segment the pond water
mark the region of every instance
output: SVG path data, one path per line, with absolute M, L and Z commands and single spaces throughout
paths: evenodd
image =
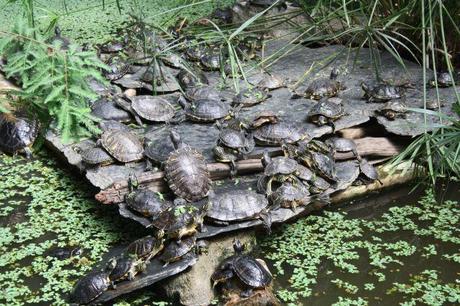
M 441 191 L 436 201 L 432 193 L 419 190 L 409 194 L 410 187 L 405 187 L 342 205 L 283 226 L 268 239 L 260 240 L 261 246 L 260 252 L 267 260 L 275 275 L 274 286 L 281 300 L 290 305 L 458 305 L 460 301 L 460 226 L 459 184 L 452 184 Z

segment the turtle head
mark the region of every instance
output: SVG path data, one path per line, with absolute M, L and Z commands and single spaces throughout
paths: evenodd
M 171 141 L 173 142 L 175 149 L 177 149 L 181 147 L 182 143 L 181 138 L 178 132 L 174 130 L 171 130 L 170 135 Z
M 268 152 L 269 151 L 264 151 L 263 156 L 261 160 L 264 167 L 265 167 L 271 162 L 271 158 Z
M 135 174 L 130 174 L 128 178 L 128 188 L 130 192 L 132 192 L 137 189 L 138 189 L 139 185 L 139 183 Z
M 244 244 L 241 243 L 239 239 L 235 239 L 233 242 L 233 248 L 236 254 L 242 254 L 242 253 L 244 250 L 245 249 Z
M 369 85 L 365 82 L 363 82 L 365 81 L 361 82 L 361 88 L 366 92 L 370 91 L 370 89 Z
M 330 79 L 332 80 L 336 80 L 340 72 L 338 68 L 336 68 L 336 67 L 332 69 L 330 75 Z

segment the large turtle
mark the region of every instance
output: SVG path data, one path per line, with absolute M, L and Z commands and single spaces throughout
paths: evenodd
M 298 126 L 292 123 L 284 122 L 280 122 L 273 124 L 271 123 L 265 124 L 255 129 L 253 133 L 254 138 L 257 144 L 262 145 L 274 146 L 278 146 L 284 143 L 289 144 L 298 142 L 298 141 L 309 137 L 309 135 L 305 132 Z
M 126 253 L 128 256 L 132 255 L 140 259 L 145 262 L 147 262 L 156 255 L 163 249 L 164 245 L 164 241 L 163 236 L 164 232 L 160 230 L 156 234 L 155 236 L 146 236 L 142 238 L 136 240 L 127 246 Z
M 346 89 L 341 82 L 337 81 L 337 78 L 339 73 L 338 69 L 333 68 L 329 78 L 322 78 L 312 81 L 303 94 L 300 94 L 299 96 L 303 96 L 310 99 L 319 100 L 323 98 L 327 98 L 336 96 L 340 90 Z M 299 95 L 295 94 L 294 97 Z
M 175 149 L 169 156 L 165 164 L 165 176 L 169 186 L 176 195 L 185 199 L 188 201 L 196 201 L 201 199 L 208 195 L 211 185 L 210 175 L 205 162 L 203 155 L 194 149 L 182 142 L 178 133 L 174 131 L 171 131 L 171 139 L 174 145 Z
M 139 160 L 143 158 L 144 150 L 141 141 L 137 137 L 137 136 L 129 132 L 118 130 L 110 130 L 103 133 L 100 140 L 98 141 L 109 154 L 117 160 L 121 162 L 126 163 Z
M 334 121 L 340 118 L 345 115 L 342 103 L 335 103 L 325 99 L 322 99 L 313 106 L 310 110 L 307 115 L 307 119 L 312 122 L 319 126 L 330 125 L 334 132 L 335 128 Z
M 6 153 L 15 154 L 19 152 L 24 152 L 27 157 L 28 158 L 32 157 L 32 153 L 31 148 L 38 134 L 39 128 L 39 124 L 37 120 L 27 117 L 24 112 L 19 111 L 15 113 L 0 113 L 0 150 Z
M 240 221 L 261 218 L 266 228 L 270 230 L 271 224 L 271 219 L 267 211 L 268 206 L 269 204 L 265 196 L 252 191 L 244 190 L 233 190 L 228 192 L 210 196 L 211 205 L 207 212 L 206 217 L 210 219 L 214 223 L 223 225 L 227 225 L 231 222 L 238 222 Z
M 101 272 L 93 272 L 82 277 L 76 284 L 70 296 L 70 300 L 78 304 L 88 304 L 93 301 L 109 288 L 110 284 L 109 274 L 106 272 Z
M 404 95 L 404 86 L 397 86 L 389 84 L 383 83 L 377 85 L 372 87 L 366 83 L 362 81 L 361 86 L 364 92 L 364 98 L 371 102 L 386 102 L 393 99 L 401 99 Z

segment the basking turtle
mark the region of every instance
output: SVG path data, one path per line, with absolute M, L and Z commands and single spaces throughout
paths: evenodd
M 173 122 L 176 114 L 176 110 L 174 106 L 167 100 L 163 98 L 154 96 L 144 95 L 130 97 L 131 103 L 128 102 L 122 98 L 116 99 L 116 103 L 118 104 L 126 110 L 131 112 L 135 118 L 137 123 L 142 126 L 141 118 L 148 121 L 153 122 Z
M 242 91 L 237 95 L 234 98 L 232 103 L 235 105 L 245 107 L 250 107 L 260 103 L 264 101 L 271 96 L 267 93 L 267 90 L 261 88 L 255 87 L 251 88 L 248 88 Z
M 198 62 L 201 60 L 202 56 L 204 56 L 208 51 L 209 53 L 209 49 L 205 44 L 201 43 L 197 44 L 197 42 L 192 43 L 192 45 L 186 48 L 184 53 L 187 59 L 191 61 Z
M 103 73 L 105 77 L 111 81 L 116 81 L 120 79 L 131 71 L 131 64 L 128 63 L 124 57 L 120 56 L 112 56 L 105 61 L 105 62 L 109 69 L 104 71 Z
M 265 196 L 252 191 L 244 190 L 233 190 L 228 192 L 216 195 L 210 197 L 211 205 L 207 212 L 206 217 L 208 218 L 214 223 L 222 225 L 227 225 L 231 222 L 239 222 L 245 220 L 250 220 L 259 218 L 263 220 L 264 226 L 269 230 L 271 226 L 271 219 L 267 211 L 268 206 L 269 204 Z
M 324 99 L 316 103 L 310 110 L 307 115 L 307 119 L 312 122 L 319 126 L 327 125 L 331 126 L 334 132 L 335 128 L 334 121 L 340 118 L 345 115 L 342 103 L 338 104 Z
M 444 106 L 444 101 L 441 100 L 437 98 L 432 98 L 434 99 L 427 100 L 426 103 L 426 109 L 435 110 L 439 110 L 440 107 Z
M 162 212 L 171 207 L 171 205 L 167 202 L 155 192 L 148 189 L 137 189 L 138 185 L 138 181 L 129 176 L 128 183 L 129 193 L 125 195 L 125 201 L 129 208 L 142 215 L 154 219 L 158 217 Z
M 291 208 L 294 212 L 297 206 L 307 205 L 310 201 L 309 192 L 305 185 L 300 181 L 293 182 L 283 182 L 270 196 L 274 209 L 280 207 L 287 208 Z
M 331 138 L 327 139 L 325 143 L 332 149 L 332 154 L 334 157 L 336 152 L 344 153 L 348 152 L 352 152 L 355 157 L 356 157 L 359 161 L 360 157 L 357 151 L 357 147 L 355 142 L 351 139 L 334 137 L 335 138 Z
M 117 160 L 121 162 L 126 163 L 139 160 L 143 158 L 144 149 L 140 140 L 133 133 L 117 130 L 110 130 L 103 133 L 100 140 L 98 142 L 109 154 Z
M 442 87 L 444 88 L 453 86 L 454 83 L 452 78 L 449 72 L 437 72 L 436 75 L 436 80 L 434 77 L 433 79 L 429 81 L 429 85 L 430 85 L 433 87 Z
M 196 233 L 197 229 L 201 229 L 205 213 L 208 208 L 208 204 L 207 202 L 201 207 L 192 204 L 188 204 L 184 199 L 177 198 L 174 202 L 174 206 L 170 209 L 163 212 L 152 222 L 152 226 L 160 230 L 163 230 L 167 238 L 175 239 L 179 241 L 185 236 L 190 236 Z
M 106 166 L 111 164 L 115 162 L 114 158 L 110 155 L 103 149 L 99 147 L 95 147 L 93 148 L 89 148 L 80 152 L 79 153 L 83 162 L 89 165 L 95 165 Z
M 79 247 L 58 247 L 53 249 L 46 253 L 47 256 L 53 257 L 58 259 L 59 260 L 63 260 L 77 256 L 80 256 L 83 252 L 83 250 Z
M 71 294 L 70 299 L 73 302 L 79 304 L 88 304 L 93 301 L 109 288 L 110 284 L 109 274 L 105 272 L 93 272 L 86 275 L 79 280 L 76 284 Z
M 107 265 L 106 270 L 109 274 L 109 278 L 111 282 L 112 287 L 115 288 L 115 283 L 126 279 L 131 280 L 141 271 L 145 270 L 145 264 L 140 260 L 135 257 L 125 256 L 121 256 L 123 257 L 113 258 L 109 261 Z
M 197 245 L 196 236 L 192 236 L 179 241 L 172 241 L 166 246 L 159 259 L 165 263 L 165 265 L 180 260 L 184 256 L 193 250 Z
M 267 75 L 257 83 L 257 87 L 260 88 L 268 90 L 272 90 L 280 88 L 285 87 L 285 82 L 280 78 L 274 75 L 270 74 Z
M 114 101 L 108 100 L 106 98 L 102 98 L 95 102 L 91 107 L 92 110 L 90 114 L 104 120 L 112 120 L 122 122 L 127 122 L 131 120 L 131 117 L 129 113 L 123 109 L 120 108 Z
M 402 101 L 387 101 L 383 106 L 383 107 L 376 111 L 379 114 L 385 117 L 390 120 L 393 120 L 397 118 L 405 118 L 406 116 L 408 106 Z
M 319 100 L 323 98 L 333 97 L 337 95 L 339 91 L 345 89 L 341 82 L 337 81 L 337 78 L 339 73 L 337 69 L 332 69 L 329 79 L 323 79 L 323 78 L 312 81 L 305 91 L 301 96 L 303 96 L 310 99 Z
M 217 50 L 208 50 L 201 56 L 200 61 L 201 67 L 205 70 L 209 71 L 213 71 L 220 70 L 223 65 L 223 61 L 221 53 Z
M 126 46 L 128 44 L 127 37 L 122 41 L 120 40 L 112 40 L 97 46 L 98 50 L 102 53 L 117 53 L 123 50 Z
M 221 123 L 218 121 L 216 125 L 220 131 L 217 142 L 217 145 L 223 146 L 230 149 L 234 150 L 237 154 L 245 155 L 251 153 L 255 147 L 255 143 L 252 134 L 247 134 L 240 126 L 238 129 L 234 128 L 226 128 L 222 127 Z
M 132 255 L 139 259 L 140 259 L 144 262 L 147 262 L 161 251 L 164 247 L 163 231 L 157 231 L 156 236 L 146 236 L 142 238 L 136 240 L 127 246 L 126 253 L 128 256 Z
M 364 82 L 362 82 L 361 86 L 364 92 L 364 98 L 371 102 L 386 102 L 393 99 L 401 99 L 404 95 L 404 87 L 392 85 L 384 83 L 372 87 Z
M 199 99 L 201 100 L 194 101 L 190 103 L 185 103 L 185 101 L 179 101 L 185 110 L 186 117 L 192 121 L 197 122 L 213 122 L 220 119 L 225 119 L 232 116 L 239 109 L 232 110 L 231 106 L 224 102 L 215 100 L 207 99 Z
M 269 123 L 274 124 L 278 123 L 279 119 L 277 115 L 271 111 L 263 111 L 259 113 L 258 113 L 252 122 L 250 126 L 253 130 L 254 129 L 261 127 L 261 126 Z
M 336 180 L 335 166 L 335 162 L 331 155 L 313 151 L 307 151 L 299 156 L 300 160 L 304 163 L 310 168 L 315 170 L 317 174 L 323 177 L 332 181 Z
M 147 157 L 155 163 L 161 165 L 167 160 L 171 152 L 175 151 L 174 145 L 169 135 L 165 137 L 151 142 L 145 147 L 145 151 L 144 153 L 146 157 Z
M 229 163 L 230 165 L 230 174 L 231 178 L 235 177 L 237 173 L 237 169 L 236 162 L 239 158 L 238 154 L 236 154 L 234 150 L 221 146 L 217 145 L 213 148 L 213 153 L 216 161 L 224 163 Z
M 284 122 L 279 122 L 275 124 L 269 123 L 265 124 L 260 127 L 255 129 L 253 133 L 254 138 L 257 144 L 261 145 L 274 146 L 278 146 L 283 143 L 287 144 L 291 144 L 303 139 L 308 138 L 308 134 L 304 132 L 296 125 L 292 123 Z
M 188 100 L 195 101 L 202 99 L 214 100 L 219 101 L 223 100 L 221 93 L 212 86 L 208 85 L 203 85 L 199 86 L 193 87 L 188 87 L 185 92 L 185 95 Z
M 28 159 L 32 157 L 32 153 L 31 148 L 39 132 L 39 122 L 33 118 L 29 118 L 26 114 L 21 111 L 13 113 L 0 113 L 0 151 L 11 154 L 21 153 L 24 152 Z
M 111 130 L 120 130 L 128 132 L 131 130 L 128 126 L 124 124 L 114 120 L 105 120 L 100 122 L 99 122 L 98 126 L 103 132 Z
M 161 55 L 160 58 L 162 61 L 164 63 L 170 67 L 178 69 L 181 69 L 185 67 L 186 65 L 186 60 L 183 58 L 178 54 L 174 52 L 168 52 L 166 53 Z
M 262 162 L 264 169 L 264 173 L 263 175 L 267 178 L 265 190 L 267 195 L 271 195 L 272 191 L 272 183 L 277 182 L 292 181 L 297 179 L 296 177 L 298 169 L 298 165 L 297 161 L 291 158 L 282 156 L 273 158 L 270 157 L 267 151 L 263 153 Z
M 165 164 L 165 176 L 169 186 L 176 195 L 192 202 L 202 199 L 209 193 L 211 185 L 210 175 L 205 162 L 203 155 L 182 142 L 178 133 L 174 131 L 171 131 L 171 139 L 174 145 L 175 149 L 169 156 Z
M 209 82 L 205 74 L 199 69 L 183 69 L 178 73 L 177 78 L 180 86 L 185 90 L 190 87 L 196 87 L 205 84 L 209 84 Z
M 384 184 L 379 180 L 379 175 L 377 171 L 366 159 L 362 159 L 360 162 L 360 174 L 357 181 L 357 184 L 363 184 L 361 183 L 367 184 L 372 183 L 377 180 L 380 184 Z

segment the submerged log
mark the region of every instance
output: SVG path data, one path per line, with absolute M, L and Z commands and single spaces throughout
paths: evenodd
M 355 140 L 358 149 L 358 153 L 362 156 L 369 156 L 390 157 L 399 153 L 402 148 L 392 143 L 388 138 L 370 137 L 360 138 Z M 104 204 L 117 204 L 124 201 L 124 197 L 128 191 L 128 182 L 125 180 L 113 184 L 113 186 L 101 191 L 95 196 L 98 201 Z M 138 177 L 139 186 L 155 191 L 166 191 L 167 187 L 164 180 L 164 172 L 160 171 L 154 172 L 150 171 L 144 173 Z M 260 159 L 249 159 L 236 162 L 237 174 L 252 174 L 260 172 L 264 169 Z M 212 180 L 219 180 L 230 176 L 230 168 L 229 164 L 221 163 L 211 163 L 207 165 Z M 337 160 L 346 160 L 354 157 L 351 152 L 349 153 L 339 153 L 335 156 Z M 282 154 L 281 150 L 272 151 L 273 156 Z

